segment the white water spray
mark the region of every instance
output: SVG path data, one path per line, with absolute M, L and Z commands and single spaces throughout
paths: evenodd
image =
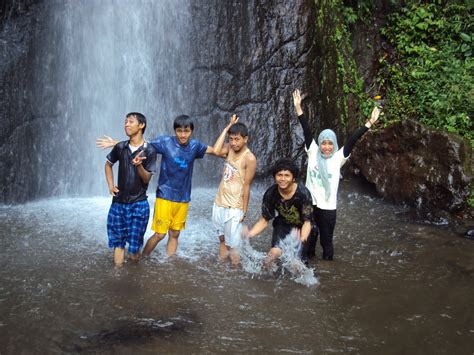
M 245 271 L 254 275 L 261 275 L 269 272 L 273 273 L 280 271 L 282 275 L 287 273 L 291 279 L 300 284 L 307 286 L 313 286 L 320 283 L 314 274 L 314 270 L 306 266 L 300 259 L 301 244 L 298 231 L 295 229 L 282 240 L 277 246 L 282 249 L 282 254 L 280 258 L 281 269 L 274 263 L 268 266 L 266 264 L 267 254 L 254 250 L 247 239 L 243 238 L 239 251 L 241 256 L 241 260 L 242 266 Z

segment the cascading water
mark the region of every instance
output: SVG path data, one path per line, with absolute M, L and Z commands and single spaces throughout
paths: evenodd
M 44 48 L 39 54 L 37 65 L 47 70 L 46 74 L 55 77 L 56 115 L 53 130 L 41 131 L 42 143 L 37 153 L 46 165 L 50 159 L 62 161 L 54 164 L 54 173 L 46 169 L 45 174 L 38 174 L 37 178 L 44 179 L 42 190 L 45 195 L 97 195 L 106 191 L 102 169 L 106 153 L 95 148 L 95 138 L 107 133 L 117 139 L 126 139 L 123 128 L 126 113 L 137 110 L 149 118 L 145 137 L 172 132 L 171 123 L 175 115 L 186 112 L 186 90 L 188 82 L 189 60 L 187 37 L 189 20 L 187 1 L 176 2 L 172 0 L 148 1 L 124 1 L 106 0 L 101 1 L 67 1 L 49 6 L 51 16 L 47 29 L 55 35 L 46 41 Z M 52 67 L 48 65 L 48 57 L 58 57 L 58 63 Z M 47 83 L 48 79 L 41 76 L 41 81 Z

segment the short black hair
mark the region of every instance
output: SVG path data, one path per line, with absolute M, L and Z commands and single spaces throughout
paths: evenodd
M 274 178 L 278 172 L 283 171 L 290 171 L 292 174 L 294 179 L 297 179 L 299 172 L 299 170 L 296 164 L 292 159 L 286 158 L 282 158 L 277 161 L 274 165 L 272 169 L 272 173 Z
M 248 135 L 248 130 L 247 126 L 243 123 L 239 122 L 237 122 L 230 127 L 227 133 L 229 134 L 227 135 L 236 135 L 240 134 L 243 137 L 247 137 Z
M 175 118 L 173 125 L 173 129 L 175 130 L 178 128 L 182 128 L 189 127 L 193 132 L 194 128 L 194 124 L 193 121 L 191 117 L 187 115 L 180 115 Z
M 144 134 L 146 129 L 147 121 L 146 117 L 142 114 L 138 112 L 131 112 L 127 114 L 126 117 L 127 118 L 131 116 L 135 117 L 140 124 L 144 124 L 144 126 L 142 130 L 142 134 Z

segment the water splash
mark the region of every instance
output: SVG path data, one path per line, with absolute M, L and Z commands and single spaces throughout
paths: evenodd
M 259 252 L 252 248 L 248 239 L 243 237 L 241 243 L 239 247 L 239 252 L 241 259 L 241 264 L 244 270 L 252 275 L 256 275 L 261 274 L 264 267 L 264 261 L 266 256 L 266 252 Z
M 289 272 L 291 279 L 298 283 L 308 286 L 313 286 L 319 283 L 318 279 L 315 277 L 313 269 L 306 266 L 301 260 L 299 256 L 301 251 L 301 244 L 299 240 L 299 232 L 294 228 L 291 233 L 285 238 L 280 241 L 278 245 L 282 250 L 281 263 L 283 272 L 285 271 Z
M 278 246 L 282 251 L 279 264 L 273 263 L 268 266 L 267 259 L 267 254 L 263 252 L 259 252 L 252 248 L 248 239 L 244 238 L 243 239 L 239 249 L 243 269 L 247 272 L 253 275 L 259 275 L 279 273 L 284 276 L 287 273 L 292 280 L 298 283 L 309 287 L 317 285 L 319 282 L 314 274 L 314 270 L 306 266 L 300 259 L 301 244 L 299 240 L 299 233 L 295 229 L 279 242 Z

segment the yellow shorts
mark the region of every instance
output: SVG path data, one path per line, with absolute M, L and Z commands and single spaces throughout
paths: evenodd
M 161 234 L 166 234 L 170 228 L 171 229 L 179 231 L 184 229 L 186 221 L 189 203 L 190 202 L 175 202 L 159 198 L 156 198 L 155 205 L 152 227 L 151 227 L 154 232 Z

